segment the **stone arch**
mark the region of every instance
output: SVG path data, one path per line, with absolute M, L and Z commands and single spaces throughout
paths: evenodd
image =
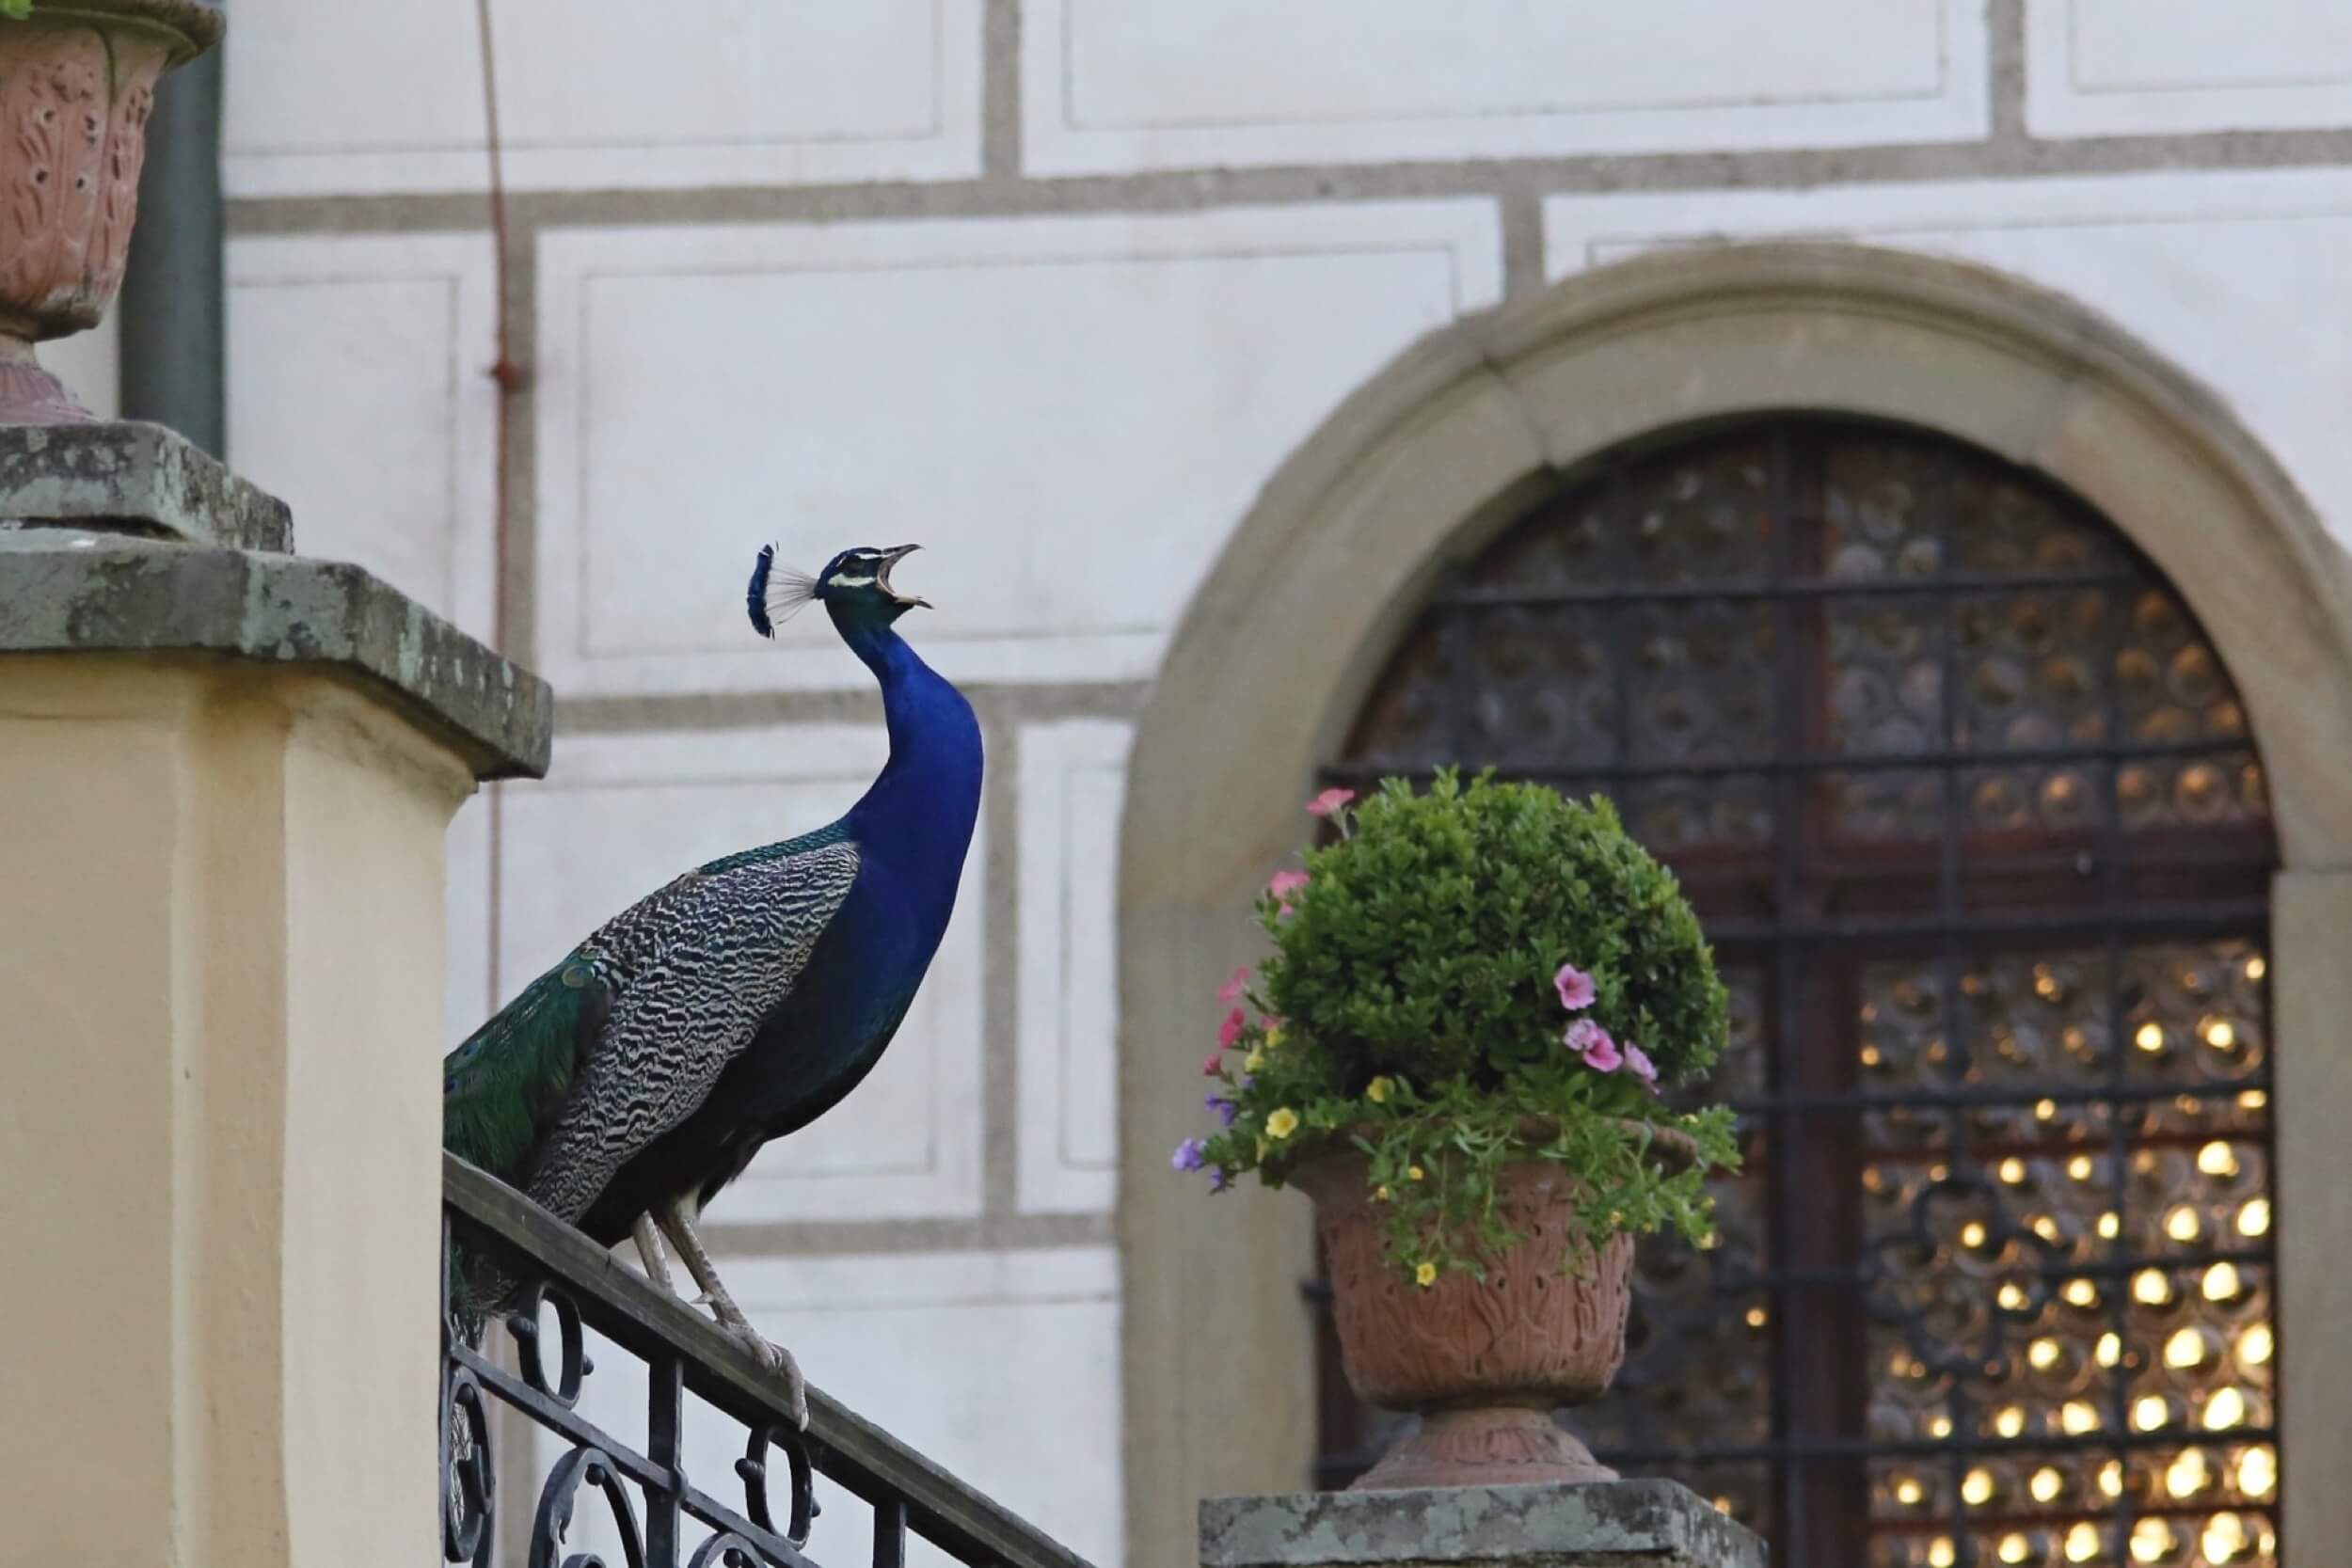
M 1972 265 L 1867 247 L 1810 244 L 1713 246 L 1662 253 L 1595 272 L 1426 336 L 1343 404 L 1270 481 L 1188 610 L 1140 722 L 1132 761 L 1120 870 L 1121 1202 L 1127 1484 L 1133 1560 L 1155 1568 L 1190 1560 L 1193 1501 L 1201 1496 L 1304 1484 L 1312 1430 L 1310 1319 L 1298 1291 L 1309 1229 L 1302 1199 L 1245 1190 L 1212 1204 L 1166 1171 L 1165 1150 L 1199 1124 L 1198 1043 L 1215 1022 L 1208 990 L 1251 949 L 1248 898 L 1302 837 L 1298 804 L 1393 642 L 1449 559 L 1474 550 L 1561 476 L 1625 441 L 1707 420 L 1797 409 L 1883 419 L 1941 432 L 2048 474 L 2130 535 L 2190 603 L 2237 681 L 2265 763 L 2282 867 L 2274 895 L 2275 1018 L 2293 1086 L 2279 1096 L 2282 1347 L 2288 1456 L 2352 1444 L 2352 1380 L 2308 1325 L 2352 1320 L 2352 1277 L 2328 1260 L 2352 1255 L 2352 1203 L 2335 1193 L 2332 1128 L 2352 1112 L 2352 1065 L 2320 1048 L 2352 1002 L 2335 948 L 2352 926 L 2352 578 L 2343 551 L 2280 469 L 2215 395 L 2081 305 Z M 2352 1535 L 2352 1495 L 2290 1486 L 2287 1531 L 2307 1542 Z

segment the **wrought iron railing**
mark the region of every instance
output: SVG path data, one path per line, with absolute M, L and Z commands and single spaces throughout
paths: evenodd
M 821 1476 L 871 1511 L 871 1568 L 904 1568 L 909 1532 L 972 1568 L 1090 1568 L 1081 1558 L 817 1389 L 809 1389 L 807 1429 L 793 1426 L 777 1378 L 703 1316 L 513 1190 L 455 1157 L 444 1155 L 440 1463 L 443 1560 L 488 1568 L 504 1545 L 531 1568 L 601 1568 L 606 1560 L 571 1538 L 581 1494 L 594 1494 L 611 1516 L 592 1527 L 628 1568 L 810 1568 L 836 1560 L 810 1554 Z M 592 1372 L 591 1331 L 642 1365 L 645 1376 L 644 1443 L 634 1448 L 582 1410 L 582 1395 Z M 501 1277 L 519 1281 L 521 1308 L 489 1323 L 472 1344 L 452 1307 L 453 1251 L 493 1261 Z M 741 1455 L 686 1453 L 690 1396 L 739 1424 L 746 1435 Z M 516 1475 L 513 1451 L 502 1478 L 492 1450 L 503 1436 L 538 1481 L 526 1544 L 518 1526 L 501 1530 L 499 1513 Z M 564 1449 L 539 1477 L 541 1443 L 496 1428 L 524 1425 L 556 1436 Z M 742 1500 L 736 1506 L 689 1479 L 692 1471 L 730 1473 Z M 501 1336 L 515 1354 L 511 1370 L 493 1353 Z M 519 1414 L 520 1421 L 494 1421 L 501 1406 Z

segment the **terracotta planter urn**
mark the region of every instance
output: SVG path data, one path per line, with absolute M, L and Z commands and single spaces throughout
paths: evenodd
M 1422 1423 L 1353 1484 L 1359 1490 L 1597 1481 L 1617 1477 L 1551 1418 L 1552 1410 L 1592 1400 L 1607 1389 L 1624 1359 L 1633 1240 L 1621 1234 L 1603 1243 L 1578 1275 L 1564 1270 L 1574 1233 L 1574 1179 L 1551 1163 L 1529 1162 L 1507 1166 L 1498 1187 L 1503 1219 L 1523 1240 L 1486 1263 L 1486 1278 L 1451 1271 L 1431 1287 L 1418 1287 L 1386 1254 L 1362 1156 L 1333 1152 L 1304 1161 L 1289 1178 L 1312 1197 L 1328 1273 L 1345 1374 L 1359 1395 L 1384 1408 L 1420 1413 Z
M 224 26 L 221 12 L 195 0 L 37 0 L 29 19 L 0 19 L 0 423 L 83 422 L 92 417 L 36 359 L 32 344 L 87 329 L 99 324 L 121 284 L 136 208 L 147 125 L 159 75 L 218 43 Z

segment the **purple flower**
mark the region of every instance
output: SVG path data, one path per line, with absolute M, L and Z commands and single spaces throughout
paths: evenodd
M 1581 1056 L 1586 1066 L 1604 1073 L 1617 1070 L 1625 1060 L 1616 1043 L 1605 1028 L 1588 1018 L 1576 1020 L 1568 1028 L 1564 1038 L 1566 1045 Z
M 1592 976 L 1571 965 L 1564 963 L 1554 976 L 1555 989 L 1564 1008 L 1572 1013 L 1591 1006 L 1595 999 L 1596 990 Z
M 1620 1048 L 1626 1064 L 1633 1075 L 1655 1092 L 1658 1080 L 1658 1071 L 1652 1060 L 1643 1049 L 1631 1042 L 1624 1042 Z
M 1225 1192 L 1233 1184 L 1227 1169 L 1220 1165 L 1213 1169 L 1211 1194 Z
M 1200 1169 L 1204 1162 L 1204 1145 L 1200 1140 L 1188 1138 L 1178 1145 L 1171 1157 L 1171 1167 L 1179 1171 L 1192 1171 Z
M 1237 1112 L 1237 1105 L 1232 1100 L 1213 1094 L 1205 1098 L 1205 1107 L 1218 1116 L 1222 1126 L 1229 1128 L 1233 1124 Z

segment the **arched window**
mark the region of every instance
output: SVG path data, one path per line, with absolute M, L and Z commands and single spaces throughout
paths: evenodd
M 1456 763 L 1614 798 L 1632 832 L 1674 867 L 1705 921 L 1734 999 L 1733 1039 L 1707 1097 L 1740 1106 L 1747 1168 L 1719 1184 L 1717 1244 L 1642 1250 L 1627 1365 L 1607 1402 L 1565 1417 L 1618 1468 L 1680 1478 L 1768 1535 L 1788 1566 L 2274 1562 L 2278 1504 L 2265 964 L 2266 885 L 2276 859 L 2259 761 L 2232 682 L 2178 595 L 2112 526 L 2043 480 L 1979 451 L 1905 428 L 1795 417 L 1703 431 L 1625 452 L 1562 487 L 1453 576 L 1401 642 L 1329 772 L 1343 784 Z M 1323 1479 L 1343 1483 L 1382 1435 L 1346 1392 L 1326 1344 Z

